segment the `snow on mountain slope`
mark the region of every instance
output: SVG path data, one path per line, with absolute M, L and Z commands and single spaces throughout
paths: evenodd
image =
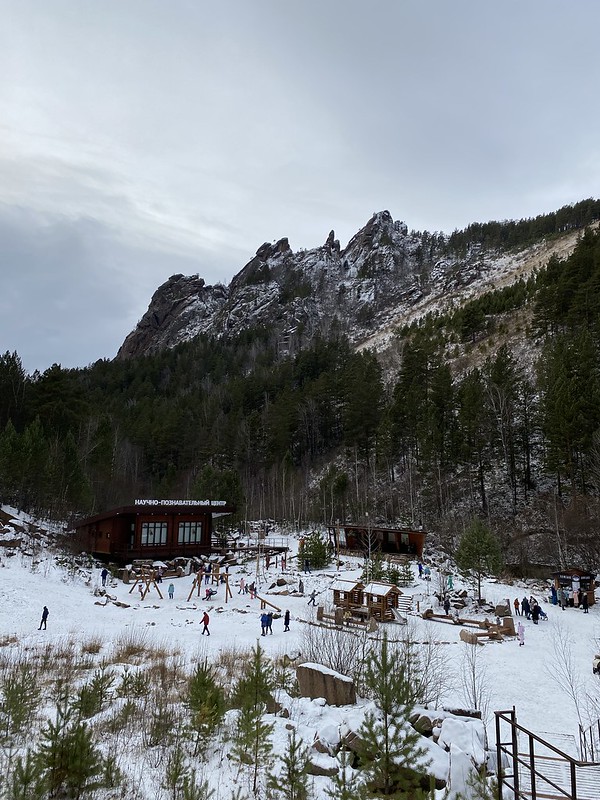
M 397 328 L 433 311 L 455 307 L 491 289 L 504 287 L 542 267 L 553 253 L 563 257 L 572 252 L 580 232 L 574 230 L 551 242 L 544 241 L 514 253 L 490 252 L 475 244 L 461 258 L 446 254 L 444 235 L 409 232 L 405 223 L 393 220 L 388 211 L 375 213 L 343 250 L 332 230 L 323 246 L 294 253 L 286 238 L 263 244 L 228 286 L 206 286 L 202 277 L 174 275 L 156 291 L 146 313 L 119 349 L 118 358 L 127 358 L 156 352 L 190 340 L 202 332 L 222 338 L 256 326 L 268 326 L 280 340 L 280 352 L 293 353 L 310 342 L 316 334 L 326 335 L 333 329 L 346 335 L 358 347 L 387 348 Z

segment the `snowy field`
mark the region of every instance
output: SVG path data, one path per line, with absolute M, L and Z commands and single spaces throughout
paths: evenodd
M 332 568 L 308 574 L 298 571 L 295 558 L 288 558 L 286 571 L 274 565 L 259 574 L 259 594 L 282 610 L 282 617 L 273 622 L 273 634 L 260 638 L 260 602 L 238 592 L 239 579 L 256 580 L 255 563 L 230 568 L 230 580 L 233 596 L 225 603 L 224 586 L 218 586 L 218 596 L 208 603 L 195 595 L 187 602 L 194 576 L 166 579 L 161 586 L 163 600 L 153 589 L 143 602 L 131 586 L 109 578 L 107 593 L 128 607 L 120 607 L 93 594 L 101 585 L 100 568 L 77 572 L 57 565 L 54 555 L 42 549 L 33 557 L 17 550 L 11 557 L 0 547 L 0 639 L 5 647 L 10 640 L 28 648 L 71 637 L 79 641 L 96 637 L 108 643 L 128 632 L 142 634 L 163 648 L 183 653 L 191 665 L 224 649 L 246 649 L 260 642 L 268 656 L 295 655 L 302 649 L 302 629 L 316 617 L 316 608 L 307 604 L 311 591 L 317 591 L 317 605 L 330 605 L 333 597 L 329 587 L 336 578 L 361 578 L 362 562 L 347 557 L 339 570 Z M 600 678 L 592 673 L 593 654 L 600 652 L 600 604 L 591 606 L 588 615 L 579 609 L 560 610 L 539 593 L 540 583 L 517 582 L 513 586 L 486 580 L 481 593 L 493 603 L 535 594 L 549 618 L 538 624 L 525 620 L 525 645 L 521 648 L 515 638 L 478 646 L 479 673 L 484 675 L 488 700 L 487 731 L 491 747 L 494 739 L 493 711 L 515 709 L 520 724 L 553 740 L 563 749 L 577 755 L 578 723 L 587 726 L 599 717 Z M 420 580 L 414 564 L 414 585 L 401 591 L 413 596 L 413 610 L 409 616 L 418 641 L 433 641 L 443 650 L 448 678 L 443 704 L 447 707 L 470 707 L 459 679 L 467 646 L 459 640 L 460 626 L 422 619 L 420 612 L 429 607 L 443 614 L 433 594 L 442 579 L 434 565 L 430 583 Z M 306 700 L 304 722 L 311 716 L 315 729 L 341 725 L 352 709 L 325 709 Z M 300 577 L 304 583 L 304 596 L 276 594 L 283 588 L 268 589 L 281 576 L 289 582 L 288 589 L 297 588 Z M 200 620 L 205 609 L 210 613 L 210 637 L 202 636 Z M 49 610 L 47 630 L 37 630 L 44 604 Z M 290 632 L 283 632 L 283 612 L 288 608 L 291 616 Z M 455 577 L 454 588 L 466 587 L 473 595 L 473 586 Z M 402 626 L 386 625 L 390 637 L 401 634 Z M 171 580 L 175 586 L 174 599 L 168 599 L 167 588 Z M 297 536 L 288 541 L 293 553 L 297 548 Z M 462 616 L 476 616 L 468 608 Z

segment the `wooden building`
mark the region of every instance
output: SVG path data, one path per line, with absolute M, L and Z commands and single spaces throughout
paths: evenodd
M 568 593 L 569 605 L 572 605 L 572 595 L 574 591 L 578 592 L 580 589 L 587 594 L 589 607 L 595 603 L 595 575 L 589 572 L 575 568 L 572 568 L 553 573 L 554 586 L 557 591 L 560 588 Z
M 178 556 L 189 557 L 210 553 L 214 518 L 233 513 L 235 509 L 224 501 L 195 501 L 137 500 L 134 505 L 117 508 L 77 521 L 73 526 L 74 534 L 82 549 L 99 556 L 109 557 L 118 561 L 125 562 L 135 559 L 171 559 Z
M 373 552 L 379 552 L 391 554 L 402 554 L 418 560 L 422 560 L 426 533 L 423 529 L 381 527 L 377 525 L 370 525 L 341 524 L 328 526 L 329 541 L 336 553 L 346 550 L 366 553 L 369 549 Z
M 363 595 L 364 584 L 358 581 L 343 579 L 336 579 L 331 586 L 333 593 L 333 602 L 335 606 L 346 610 L 350 610 L 354 607 L 362 607 L 364 602 L 364 593 Z
M 393 610 L 398 608 L 398 600 L 401 594 L 400 590 L 394 585 L 381 582 L 372 582 L 364 586 L 364 595 L 366 604 L 370 614 L 380 621 L 393 620 L 394 616 Z

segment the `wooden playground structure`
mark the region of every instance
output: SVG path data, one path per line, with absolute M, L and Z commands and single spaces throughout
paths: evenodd
M 338 627 L 343 627 L 373 631 L 377 629 L 377 622 L 374 617 L 369 617 L 366 607 L 363 607 L 363 614 L 358 614 L 349 610 L 345 610 L 340 607 L 336 607 L 333 614 L 326 612 L 323 606 L 318 606 L 316 618 L 318 623 L 327 627 L 332 626 Z
M 399 599 L 402 593 L 395 585 L 382 582 L 371 582 L 365 585 L 361 582 L 342 579 L 337 579 L 331 586 L 333 593 L 333 603 L 337 610 L 341 609 L 342 615 L 337 617 L 345 620 L 353 618 L 360 620 L 366 620 L 373 618 L 380 622 L 392 621 L 396 619 L 395 612 L 399 606 Z
M 429 608 L 422 613 L 423 619 L 432 621 L 461 626 L 465 627 L 460 633 L 460 639 L 471 644 L 476 644 L 486 639 L 500 641 L 505 637 L 512 637 L 516 636 L 513 616 L 506 616 L 499 618 L 501 623 L 489 621 L 486 617 L 483 621 L 461 617 L 457 614 L 451 615 L 433 613 L 433 609 Z M 477 630 L 469 630 L 465 628 L 473 628 Z
M 225 585 L 225 604 L 232 597 L 232 593 L 229 583 L 229 573 L 225 570 L 221 570 L 219 564 L 215 564 L 211 566 L 211 571 L 208 575 L 210 581 L 206 582 L 207 573 L 199 569 L 195 574 L 191 589 L 187 598 L 188 603 L 196 590 L 199 599 L 203 586 L 212 588 L 212 584 Z
M 140 572 L 136 577 L 134 582 L 129 591 L 130 595 L 138 586 L 140 593 L 140 599 L 143 601 L 152 588 L 156 590 L 160 599 L 164 599 L 157 582 L 158 570 L 152 567 L 142 566 Z

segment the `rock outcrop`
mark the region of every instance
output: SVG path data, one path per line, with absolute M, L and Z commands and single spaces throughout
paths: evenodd
M 356 693 L 352 679 L 321 665 L 312 663 L 305 663 L 295 668 L 299 685 L 300 696 L 312 698 L 324 698 L 328 705 L 348 705 L 356 703 Z
M 200 276 L 174 275 L 156 291 L 145 314 L 116 355 L 122 359 L 154 353 L 175 346 L 204 333 L 217 337 L 230 337 L 253 328 L 266 328 L 271 332 L 280 356 L 292 355 L 311 343 L 316 335 L 345 334 L 356 347 L 367 346 L 380 351 L 393 347 L 395 329 L 443 306 L 463 303 L 482 291 L 513 282 L 540 265 L 541 244 L 511 254 L 486 251 L 481 245 L 472 245 L 459 254 L 448 252 L 445 235 L 411 231 L 403 221 L 395 221 L 387 210 L 375 213 L 365 226 L 354 235 L 343 250 L 332 229 L 322 247 L 294 252 L 287 238 L 261 245 L 252 259 L 236 274 L 229 285 L 208 286 Z

